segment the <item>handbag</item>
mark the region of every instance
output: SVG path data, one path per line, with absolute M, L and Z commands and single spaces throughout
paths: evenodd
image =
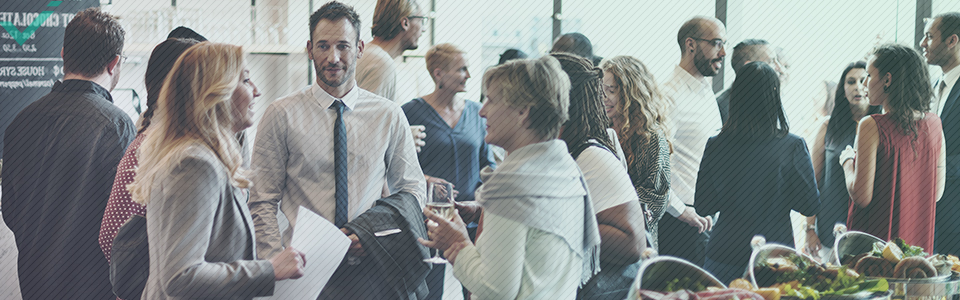
M 146 284 L 149 273 L 149 253 L 146 218 L 138 215 L 133 215 L 118 231 L 112 245 L 112 258 L 110 264 L 110 278 L 114 294 L 120 298 L 129 300 L 140 299 Z

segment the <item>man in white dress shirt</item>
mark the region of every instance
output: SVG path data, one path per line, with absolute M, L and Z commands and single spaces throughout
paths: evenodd
M 935 98 L 931 103 L 930 112 L 937 114 L 941 118 L 946 146 L 946 166 L 947 170 L 946 185 L 943 196 L 937 203 L 937 210 L 935 240 L 935 253 L 950 254 L 956 255 L 960 254 L 960 241 L 958 237 L 960 233 L 960 221 L 957 217 L 960 212 L 960 148 L 958 148 L 960 141 L 960 106 L 957 102 L 960 97 L 960 90 L 957 84 L 960 77 L 960 32 L 960 13 L 952 12 L 939 15 L 927 22 L 925 29 L 925 36 L 920 45 L 929 64 L 940 66 L 943 72 L 933 87 Z
M 296 223 L 299 206 L 304 206 L 338 225 L 352 241 L 348 254 L 350 263 L 341 264 L 340 270 L 347 269 L 350 284 L 339 285 L 336 290 L 343 294 L 329 295 L 330 285 L 345 279 L 333 278 L 320 299 L 385 298 L 393 294 L 381 280 L 375 263 L 366 256 L 357 236 L 341 225 L 347 221 L 352 220 L 373 206 L 386 184 L 391 194 L 403 191 L 413 194 L 422 204 L 425 200 L 425 181 L 419 165 L 408 123 L 400 106 L 389 100 L 357 87 L 355 77 L 356 60 L 363 54 L 364 44 L 359 39 L 360 20 L 352 8 L 338 2 L 329 2 L 311 16 L 311 37 L 307 45 L 308 57 L 313 60 L 318 80 L 314 85 L 277 100 L 268 107 L 258 128 L 253 157 L 254 185 L 249 203 L 256 230 L 258 257 L 270 257 L 289 245 Z M 291 224 L 281 233 L 277 218 L 278 206 Z
M 663 84 L 662 92 L 673 101 L 668 121 L 674 152 L 671 156 L 672 173 L 671 178 L 671 195 L 666 210 L 672 217 L 663 217 L 660 222 L 659 245 L 660 254 L 680 257 L 702 266 L 704 262 L 706 245 L 713 221 L 709 216 L 705 218 L 698 215 L 693 206 L 698 171 L 705 146 L 709 138 L 719 133 L 722 124 L 718 107 L 711 83 L 705 78 L 717 75 L 722 68 L 725 55 L 726 32 L 723 23 L 714 18 L 701 16 L 693 18 L 682 25 L 678 33 L 678 43 L 682 53 L 680 64 L 676 67 L 670 79 Z

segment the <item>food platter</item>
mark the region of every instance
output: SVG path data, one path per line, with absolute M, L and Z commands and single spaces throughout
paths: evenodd
M 726 286 L 710 273 L 699 267 L 691 263 L 679 258 L 668 256 L 659 256 L 645 260 L 640 266 L 638 273 L 630 291 L 627 299 L 639 299 L 638 290 L 643 290 L 666 291 L 668 286 L 673 279 L 686 278 L 691 279 L 686 283 L 692 286 L 697 284 L 707 287 L 711 287 L 726 288 Z
M 893 299 L 922 300 L 955 300 L 960 292 L 960 275 L 956 272 L 944 272 L 935 277 L 915 279 L 895 278 L 885 278 L 889 283 Z M 849 231 L 837 235 L 831 260 L 833 264 L 840 265 L 840 260 L 846 255 L 853 255 L 873 251 L 873 245 L 884 240 L 866 233 L 855 231 Z
M 646 261 L 641 264 L 636 281 L 636 287 L 640 289 L 661 291 L 665 290 L 666 286 L 672 279 L 679 278 L 691 278 L 691 284 L 699 284 L 706 287 L 712 287 L 726 288 L 726 286 L 710 273 L 703 269 L 693 264 L 679 258 L 667 256 L 660 256 Z
M 749 262 L 747 274 L 747 278 L 755 288 L 765 287 L 770 285 L 760 282 L 765 286 L 758 285 L 758 278 L 765 281 L 762 274 L 757 275 L 754 266 L 759 262 L 767 261 L 769 259 L 780 258 L 797 257 L 810 265 L 818 264 L 811 258 L 805 254 L 799 252 L 792 248 L 783 245 L 775 244 L 765 244 L 758 246 L 754 249 Z M 820 296 L 819 300 L 859 300 L 863 299 L 882 300 L 887 300 L 891 299 L 892 293 L 889 291 L 885 292 L 864 292 L 842 295 L 824 295 Z M 792 296 L 782 296 L 781 299 L 788 300 L 795 300 L 801 298 Z

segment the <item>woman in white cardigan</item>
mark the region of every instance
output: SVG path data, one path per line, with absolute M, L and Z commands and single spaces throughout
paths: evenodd
M 164 82 L 157 104 L 158 108 L 139 151 L 140 165 L 134 181 L 129 187 L 134 201 L 147 206 L 147 228 L 149 245 L 150 273 L 143 295 L 144 299 L 251 299 L 255 297 L 273 295 L 274 281 L 302 277 L 305 256 L 291 247 L 269 260 L 257 260 L 251 218 L 246 203 L 250 182 L 243 175 L 240 148 L 234 134 L 252 125 L 253 99 L 259 94 L 244 63 L 243 50 L 238 46 L 203 42 L 190 47 L 180 56 Z
M 425 245 L 441 250 L 453 266 L 455 275 L 476 299 L 575 299 L 577 287 L 599 271 L 599 256 L 600 238 L 594 211 L 582 174 L 567 150 L 565 143 L 557 138 L 562 124 L 567 120 L 570 84 L 558 61 L 552 57 L 547 56 L 534 60 L 518 60 L 490 69 L 484 76 L 484 85 L 488 98 L 479 114 L 488 120 L 486 142 L 503 148 L 509 153 L 496 170 L 486 168 L 480 172 L 483 183 L 476 197 L 483 208 L 476 246 L 469 241 L 462 218 L 457 214 L 451 222 L 425 210 L 425 216 L 439 225 L 427 227 L 431 241 L 420 241 Z

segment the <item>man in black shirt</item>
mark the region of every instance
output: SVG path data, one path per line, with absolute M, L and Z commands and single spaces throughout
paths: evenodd
M 109 267 L 99 247 L 98 238 L 100 223 L 121 157 L 136 133 L 133 123 L 125 113 L 113 104 L 110 92 L 118 83 L 125 32 L 114 17 L 94 7 L 78 13 L 67 25 L 62 53 L 65 73 L 64 80 L 55 84 L 51 92 L 22 110 L 5 131 L 4 141 L 2 179 L 2 206 L 4 220 L 15 235 L 19 252 L 18 269 L 23 299 L 113 299 L 109 277 Z

